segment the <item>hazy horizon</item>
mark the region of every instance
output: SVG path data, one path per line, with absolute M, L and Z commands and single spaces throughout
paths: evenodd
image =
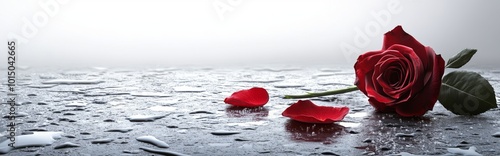
M 491 0 L 470 1 L 462 0 L 424 1 L 386 0 L 375 1 L 355 0 L 330 1 L 326 0 L 309 1 L 303 0 L 286 1 L 270 0 L 234 1 L 216 0 L 209 1 L 189 0 L 156 1 L 76 0 L 37 0 L 25 1 L 7 0 L 0 2 L 0 20 L 2 24 L 0 34 L 4 49 L 0 56 L 6 59 L 7 39 L 14 37 L 20 38 L 18 65 L 37 67 L 76 66 L 155 66 L 204 65 L 266 64 L 270 63 L 289 64 L 335 64 L 352 65 L 359 54 L 367 51 L 378 50 L 382 47 L 383 34 L 398 25 L 402 25 L 405 30 L 426 46 L 430 46 L 446 60 L 465 48 L 477 48 L 478 52 L 468 66 L 473 67 L 498 67 L 500 63 L 497 59 L 497 43 L 500 33 L 500 22 L 496 17 L 500 12 L 497 8 L 500 2 Z M 355 52 L 346 51 L 346 47 L 354 48 Z M 1 59 L 0 63 L 5 64 L 5 59 Z M 359 43 L 361 37 L 364 43 Z

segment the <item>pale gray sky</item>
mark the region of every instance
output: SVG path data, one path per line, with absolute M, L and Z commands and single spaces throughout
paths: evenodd
M 366 51 L 381 49 L 383 34 L 399 24 L 407 31 L 424 44 L 433 47 L 437 53 L 441 53 L 446 60 L 464 48 L 478 48 L 478 52 L 471 62 L 470 66 L 498 66 L 500 27 L 500 8 L 500 1 L 494 0 L 421 0 L 417 1 L 411 0 L 282 0 L 171 0 L 165 1 L 143 0 L 31 0 L 1 0 L 0 5 L 0 39 L 4 45 L 2 57 L 6 58 L 7 39 L 13 36 L 20 39 L 18 64 L 32 66 L 125 66 L 148 65 L 184 65 L 188 64 L 209 65 L 217 64 L 286 63 L 309 63 L 353 64 L 358 54 Z M 4 64 L 6 59 L 0 59 L 0 63 Z

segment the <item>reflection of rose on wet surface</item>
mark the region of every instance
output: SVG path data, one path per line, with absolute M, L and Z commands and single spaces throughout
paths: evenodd
M 334 139 L 339 136 L 343 134 L 344 127 L 340 125 L 334 123 L 332 124 L 318 124 L 306 123 L 293 120 L 289 120 L 285 123 L 285 127 L 286 131 L 289 133 L 291 139 L 297 141 L 320 142 L 334 142 Z
M 374 111 L 366 116 L 359 126 L 360 136 L 364 137 L 357 138 L 355 148 L 365 152 L 366 154 L 370 153 L 378 155 L 385 154 L 384 152 L 389 151 L 394 152 L 394 149 L 402 149 L 406 147 L 416 147 L 421 146 L 427 142 L 432 142 L 434 136 L 428 133 L 426 136 L 420 134 L 423 132 L 431 131 L 429 129 L 433 127 L 432 119 L 427 116 L 410 118 L 399 117 L 397 114 L 385 113 L 379 113 Z M 426 146 L 434 146 L 430 144 L 426 144 L 423 148 Z

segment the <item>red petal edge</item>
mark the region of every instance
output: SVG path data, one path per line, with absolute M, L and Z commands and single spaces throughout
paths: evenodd
M 226 98 L 225 98 L 224 102 L 231 105 L 243 107 L 257 107 L 265 105 L 269 100 L 269 95 L 266 89 L 258 87 L 254 87 L 246 90 L 242 90 L 235 92 L 230 96 Z
M 349 112 L 349 108 L 344 106 L 340 107 L 324 106 L 320 106 L 316 105 L 309 100 L 299 100 L 298 102 L 293 104 L 289 107 L 285 109 L 282 115 L 290 118 L 297 121 L 309 123 L 321 123 L 323 124 L 328 123 L 332 123 L 337 121 L 341 121 Z

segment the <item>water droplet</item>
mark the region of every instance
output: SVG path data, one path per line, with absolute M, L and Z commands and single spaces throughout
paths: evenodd
M 147 152 L 159 154 L 173 156 L 188 156 L 186 155 L 181 153 L 165 150 L 156 149 L 145 147 L 141 147 L 139 148 Z
M 60 149 L 67 148 L 80 147 L 80 145 L 70 142 L 66 142 L 60 145 L 55 146 L 54 149 Z
M 391 150 L 391 148 L 389 147 L 381 147 L 380 150 L 385 151 Z
M 71 122 L 75 122 L 77 121 L 72 119 L 66 118 L 59 118 L 59 121 L 64 121 Z
M 58 85 L 52 84 L 50 85 L 29 85 L 26 87 L 33 88 L 43 89 L 46 88 L 51 88 L 56 86 Z
M 395 136 L 398 137 L 414 137 L 415 135 L 415 133 L 411 133 L 407 134 L 403 133 L 396 133 Z
M 123 153 L 132 154 L 138 154 L 141 152 L 138 150 L 123 150 Z
M 92 103 L 97 104 L 105 104 L 108 102 L 106 100 L 100 99 L 96 99 L 92 101 Z
M 500 137 L 500 132 L 497 132 L 492 135 L 494 137 Z
M 103 122 L 117 122 L 115 120 L 111 119 L 107 119 L 103 120 Z
M 67 113 L 62 114 L 64 115 L 77 115 L 75 113 L 69 112 Z
M 178 128 L 178 126 L 172 125 L 169 125 L 165 127 L 169 128 Z
M 210 143 L 207 145 L 211 146 L 216 147 L 228 147 L 232 145 L 231 143 Z
M 368 138 L 364 140 L 363 139 L 363 143 L 372 143 L 373 141 L 374 140 Z
M 87 97 L 94 97 L 103 96 L 107 96 L 108 94 L 104 92 L 91 92 L 89 93 L 85 93 L 84 96 Z
M 323 155 L 328 155 L 341 156 L 333 152 L 327 151 L 325 152 L 320 153 Z
M 337 122 L 337 124 L 342 126 L 345 127 L 350 127 L 351 128 L 358 127 L 362 124 L 361 123 L 357 123 L 345 122 Z
M 136 140 L 147 143 L 149 143 L 161 148 L 167 148 L 169 147 L 168 144 L 163 141 L 159 140 L 153 136 L 139 136 L 141 137 L 137 137 Z
M 228 131 L 221 130 L 217 131 L 211 132 L 212 135 L 230 135 L 239 134 L 242 132 L 236 131 Z
M 23 135 L 17 136 L 15 136 L 15 141 L 14 146 L 15 148 L 32 147 L 44 147 L 48 145 L 51 145 L 54 141 L 55 143 L 55 139 L 59 139 L 63 133 L 64 132 L 32 132 L 32 134 Z M 12 142 L 10 140 L 6 140 L 0 143 L 0 154 L 5 154 L 9 152 L 13 148 L 8 145 Z
M 74 102 L 64 105 L 67 107 L 84 107 L 88 104 L 87 103 L 76 101 L 78 102 Z
M 327 72 L 322 72 L 314 74 L 313 75 L 314 78 L 318 77 L 322 77 L 335 76 L 336 74 L 337 73 Z
M 104 131 L 107 132 L 119 132 L 124 133 L 129 132 L 133 130 L 133 128 L 118 128 L 116 129 L 111 129 Z
M 35 128 L 31 129 L 27 130 L 27 131 L 38 132 L 47 131 L 47 129 L 39 128 Z
M 108 138 L 104 138 L 100 139 L 96 139 L 91 141 L 92 144 L 104 144 L 109 143 L 113 141 L 114 141 L 114 139 Z
M 194 111 L 192 112 L 188 113 L 190 114 L 215 114 L 213 112 L 205 111 Z
M 132 116 L 126 118 L 126 119 L 132 122 L 151 122 L 157 119 L 159 119 L 165 117 L 165 115 L 134 115 Z
M 29 114 L 24 112 L 16 112 L 13 116 L 17 118 L 20 117 L 24 117 L 29 116 Z M 3 116 L 3 118 L 9 118 L 12 116 L 8 115 L 4 115 L 6 116 Z
M 236 138 L 235 141 L 251 141 L 249 139 L 241 138 Z
M 359 134 L 361 132 L 351 130 L 347 133 L 354 134 Z
M 469 149 L 468 150 L 464 150 L 459 148 L 447 148 L 448 153 L 456 155 L 460 155 L 475 156 L 480 156 L 482 155 L 476 152 L 476 148 L 473 146 L 474 147 L 469 147 Z

